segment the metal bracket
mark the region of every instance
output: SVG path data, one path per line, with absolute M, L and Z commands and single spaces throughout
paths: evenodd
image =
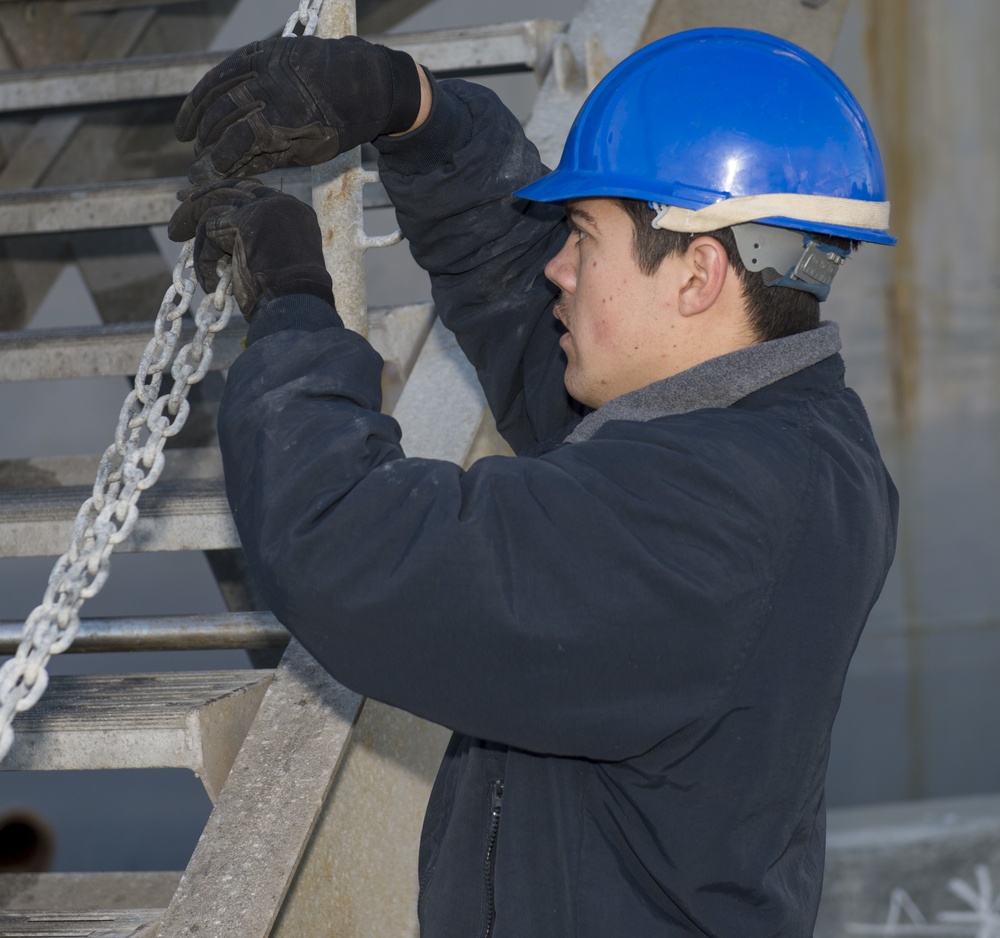
M 402 231 L 398 229 L 391 233 L 379 236 L 368 236 L 362 227 L 358 228 L 358 243 L 360 248 L 365 250 L 392 246 L 402 241 L 403 237 Z M 358 173 L 356 178 L 359 187 L 369 183 L 376 184 L 380 182 L 380 177 L 377 171 L 371 170 L 366 170 Z

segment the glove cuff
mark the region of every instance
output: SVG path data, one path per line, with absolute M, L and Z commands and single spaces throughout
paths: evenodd
M 335 306 L 331 276 L 325 268 L 314 264 L 303 264 L 298 266 L 285 268 L 277 272 L 260 273 L 255 278 L 262 297 L 267 300 L 294 294 L 309 294 L 325 301 L 331 306 Z
M 379 45 L 379 49 L 383 50 L 387 57 L 389 64 L 392 89 L 392 103 L 382 134 L 391 134 L 402 133 L 408 130 L 417 118 L 421 102 L 421 91 L 418 67 L 413 58 L 407 53 Z
M 312 332 L 333 327 L 343 327 L 342 321 L 333 307 L 311 295 L 284 295 L 273 300 L 265 300 L 259 304 L 257 310 L 250 323 L 246 338 L 246 347 L 267 336 L 284 330 L 296 330 Z

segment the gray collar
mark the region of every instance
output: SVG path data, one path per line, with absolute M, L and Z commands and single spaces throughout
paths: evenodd
M 566 438 L 566 442 L 573 443 L 587 440 L 605 423 L 612 420 L 646 421 L 663 416 L 680 414 L 707 408 L 725 408 L 750 394 L 819 362 L 839 352 L 841 348 L 838 326 L 832 322 L 824 322 L 817 329 L 748 347 L 711 359 L 670 377 L 615 398 L 586 416 Z

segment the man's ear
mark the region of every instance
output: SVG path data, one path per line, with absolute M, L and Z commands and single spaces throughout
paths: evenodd
M 691 316 L 704 312 L 717 302 L 729 275 L 729 262 L 726 250 L 718 240 L 709 236 L 699 236 L 690 243 L 684 255 L 685 269 L 687 277 L 680 290 L 678 309 L 682 316 Z

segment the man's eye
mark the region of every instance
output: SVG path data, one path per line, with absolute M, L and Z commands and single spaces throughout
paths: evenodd
M 577 242 L 581 241 L 587 236 L 586 232 L 579 228 L 573 228 L 573 234 Z

